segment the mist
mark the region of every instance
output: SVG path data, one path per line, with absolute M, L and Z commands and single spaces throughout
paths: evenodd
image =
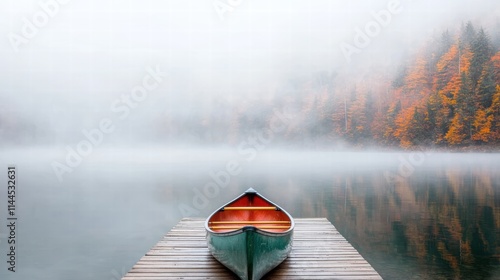
M 486 27 L 498 25 L 499 4 L 489 1 L 479 4 L 474 1 L 393 1 L 399 12 L 390 15 L 389 23 L 361 49 L 347 58 L 341 47 L 345 43 L 353 46 L 357 28 L 363 30 L 370 21 L 374 21 L 374 14 L 387 9 L 391 1 L 316 1 L 312 2 L 294 1 L 243 1 L 229 10 L 218 11 L 212 2 L 180 1 L 129 1 L 125 3 L 94 1 L 71 1 L 61 5 L 45 26 L 38 27 L 33 37 L 20 43 L 12 39 L 13 34 L 21 36 L 27 19 L 33 22 L 33 16 L 43 8 L 33 1 L 6 1 L 1 7 L 1 33 L 5 35 L 0 44 L 3 69 L 0 79 L 2 90 L 0 97 L 0 141 L 5 145 L 74 145 L 84 137 L 81 130 L 97 128 L 103 118 L 111 119 L 116 127 L 101 143 L 124 146 L 151 143 L 235 144 L 247 137 L 252 130 L 262 129 L 262 122 L 249 128 L 239 127 L 239 138 L 231 141 L 223 137 L 228 118 L 243 110 L 249 119 L 259 119 L 262 103 L 273 108 L 289 105 L 301 89 L 299 85 L 313 83 L 322 77 L 334 84 L 345 83 L 347 88 L 353 82 L 373 79 L 373 72 L 387 74 L 382 78 L 390 80 L 399 67 L 419 46 L 448 29 L 458 28 L 467 20 Z M 121 103 L 112 105 L 142 83 L 149 69 L 160 69 L 164 76 L 161 82 L 130 110 L 126 117 L 116 112 Z
M 500 141 L 500 20 L 500 1 L 447 0 L 267 1 L 224 0 L 198 1 L 9 0 L 0 2 L 0 166 L 15 174 L 15 183 L 4 179 L 0 199 L 0 253 L 5 256 L 9 251 L 5 222 L 15 196 L 3 195 L 12 188 L 16 188 L 17 248 L 17 273 L 12 275 L 5 262 L 0 268 L 0 279 L 120 279 L 155 243 L 183 217 L 204 217 L 251 186 L 297 217 L 326 217 L 385 279 L 406 279 L 410 274 L 420 279 L 498 279 L 500 207 L 499 145 Z M 483 40 L 487 56 L 476 65 L 475 80 L 487 94 L 481 95 L 459 75 L 469 69 L 474 52 L 460 40 L 468 32 Z M 473 117 L 460 115 L 467 100 L 478 108 Z M 490 70 L 484 76 L 477 65 Z M 439 112 L 441 117 L 424 123 Z M 449 84 L 449 92 L 440 89 Z M 467 90 L 467 99 L 459 95 Z

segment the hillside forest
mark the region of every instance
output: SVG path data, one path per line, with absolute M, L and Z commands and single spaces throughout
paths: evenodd
M 500 53 L 498 46 L 494 45 L 487 31 L 468 22 L 453 32 L 448 30 L 420 47 L 414 56 L 406 61 L 389 77 L 377 72 L 365 74 L 354 82 L 348 82 L 335 71 L 319 73 L 308 79 L 292 79 L 267 97 L 248 100 L 235 107 L 223 100 L 213 101 L 208 112 L 200 116 L 193 115 L 179 124 L 172 119 L 162 120 L 162 131 L 173 138 L 183 133 L 181 128 L 187 128 L 193 141 L 237 143 L 252 133 L 257 133 L 268 125 L 276 108 L 291 107 L 295 110 L 293 122 L 280 137 L 280 141 L 307 146 L 331 146 L 348 145 L 360 147 L 373 146 L 411 148 L 423 146 L 428 147 L 442 147 L 497 146 L 500 142 Z

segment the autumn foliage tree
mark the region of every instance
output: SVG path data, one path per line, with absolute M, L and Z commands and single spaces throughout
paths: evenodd
M 469 22 L 462 27 L 459 35 L 454 40 L 447 30 L 442 36 L 441 44 L 433 54 L 418 57 L 410 68 L 403 83 L 398 83 L 396 88 L 393 103 L 403 104 L 403 108 L 394 116 L 394 104 L 387 112 L 388 118 L 395 121 L 387 123 L 386 136 L 391 136 L 397 139 L 401 147 L 409 147 L 422 144 L 451 145 L 466 145 L 497 142 L 499 133 L 497 126 L 500 122 L 496 121 L 499 103 L 498 88 L 500 81 L 500 53 L 494 54 L 494 49 L 486 32 L 482 27 L 477 31 L 473 24 Z M 405 91 L 406 95 L 396 93 Z M 427 65 L 433 61 L 436 65 Z M 440 56 L 436 58 L 436 53 Z
M 285 86 L 284 92 L 268 98 L 240 104 L 236 109 L 223 102 L 214 105 L 211 113 L 201 118 L 197 124 L 188 124 L 196 131 L 207 130 L 194 137 L 219 143 L 226 134 L 234 144 L 246 138 L 249 131 L 260 131 L 269 124 L 275 108 L 282 108 L 285 104 L 297 113 L 282 135 L 283 141 L 295 142 L 304 145 L 327 145 L 339 140 L 358 146 L 374 143 L 385 146 L 411 148 L 418 146 L 453 146 L 482 145 L 500 146 L 500 50 L 491 41 L 487 31 L 468 22 L 455 32 L 447 31 L 416 51 L 416 55 L 403 63 L 395 73 L 389 74 L 374 66 L 366 66 L 365 73 L 359 74 L 355 71 L 343 73 L 320 73 L 309 79 L 295 79 Z M 214 125 L 227 128 L 214 130 Z

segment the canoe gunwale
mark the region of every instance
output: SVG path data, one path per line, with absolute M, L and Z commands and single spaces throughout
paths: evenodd
M 254 189 L 250 189 L 216 210 L 206 219 L 204 224 L 206 231 L 206 236 L 208 248 L 213 257 L 241 278 L 245 280 L 258 280 L 281 263 L 287 258 L 292 248 L 295 222 L 291 215 L 273 202 L 259 194 Z M 250 223 L 255 219 L 249 218 L 249 221 L 241 220 L 241 227 L 232 230 L 222 231 L 215 231 L 210 228 L 209 223 L 213 218 L 217 221 L 224 221 L 218 217 L 214 217 L 217 213 L 225 212 L 224 207 L 230 205 L 240 199 L 252 199 L 244 197 L 249 195 L 254 196 L 258 196 L 262 204 L 262 200 L 275 207 L 275 211 L 281 212 L 277 221 L 285 221 L 289 222 L 289 228 L 282 231 L 269 231 L 264 228 L 260 228 L 256 225 Z M 244 248 L 238 249 L 234 244 L 241 244 Z M 268 216 L 264 221 L 270 221 Z M 238 221 L 238 219 L 233 220 L 227 219 L 231 221 Z M 252 209 L 246 210 L 244 211 L 252 211 Z
M 229 236 L 239 234 L 245 231 L 251 230 L 263 235 L 276 237 L 280 236 L 284 236 L 288 234 L 293 231 L 295 224 L 293 217 L 290 214 L 275 203 L 266 198 L 251 188 L 242 194 L 220 207 L 211 214 L 208 217 L 205 221 L 204 226 L 208 234 L 219 236 Z M 261 229 L 251 225 L 246 225 L 240 228 L 234 230 L 221 232 L 213 231 L 209 226 L 209 220 L 217 213 L 221 211 L 225 211 L 224 207 L 236 201 L 244 196 L 249 194 L 253 194 L 260 197 L 271 204 L 276 207 L 276 211 L 281 211 L 287 215 L 290 220 L 290 227 L 287 231 L 274 232 L 268 231 L 264 229 Z

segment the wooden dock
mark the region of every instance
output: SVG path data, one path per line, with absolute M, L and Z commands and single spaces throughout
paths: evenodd
M 296 224 L 294 232 L 293 247 L 289 257 L 281 264 L 267 275 L 264 279 L 383 279 L 372 267 L 347 241 L 326 218 L 315 218 L 313 219 L 295 219 Z M 234 274 L 212 257 L 207 248 L 205 236 L 204 219 L 184 218 L 144 256 L 138 262 L 121 280 L 195 279 L 239 279 Z

